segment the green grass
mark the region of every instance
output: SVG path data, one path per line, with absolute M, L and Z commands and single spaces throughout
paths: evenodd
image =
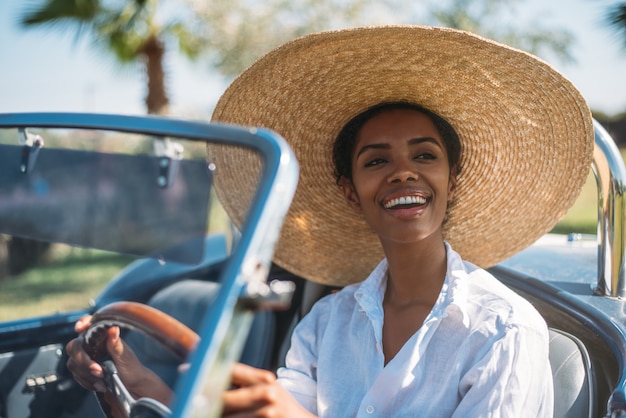
M 58 244 L 53 246 L 43 262 L 38 266 L 22 274 L 0 280 L 0 321 L 3 321 L 69 311 L 88 307 L 91 299 L 95 298 L 119 271 L 135 258 L 100 251 L 68 247 Z M 216 200 L 212 199 L 209 221 L 209 231 L 230 234 L 226 213 Z
M 565 216 L 557 225 L 552 232 L 557 233 L 570 233 L 597 234 L 597 188 L 594 175 L 590 174 L 578 198 L 575 203 L 570 209 Z
M 565 216 L 553 230 L 552 232 L 559 233 L 569 233 L 574 232 L 588 234 L 597 234 L 597 188 L 594 174 L 590 172 L 587 180 L 578 198 L 575 203 Z M 626 149 L 621 149 L 622 158 L 626 159 Z
M 44 262 L 39 266 L 20 275 L 6 278 L 0 282 L 0 322 L 19 318 L 35 316 L 84 308 L 88 307 L 90 302 L 117 273 L 130 262 L 132 258 L 93 250 L 71 249 L 61 246 L 55 246 Z

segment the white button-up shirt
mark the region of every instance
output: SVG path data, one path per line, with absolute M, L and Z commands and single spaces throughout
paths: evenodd
M 448 265 L 445 281 L 437 301 L 421 327 L 385 366 L 382 348 L 382 331 L 384 316 L 382 305 L 386 284 L 387 261 L 383 260 L 365 281 L 348 286 L 339 292 L 321 299 L 295 329 L 285 367 L 278 370 L 279 381 L 307 410 L 321 417 L 464 417 L 552 417 L 553 393 L 551 370 L 548 355 L 549 337 L 545 322 L 532 305 L 509 289 L 487 272 L 465 261 L 446 244 Z

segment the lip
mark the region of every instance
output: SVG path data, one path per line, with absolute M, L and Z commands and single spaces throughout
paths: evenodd
M 431 195 L 421 190 L 411 189 L 401 189 L 388 194 L 381 200 L 380 204 L 384 210 L 394 214 L 396 216 L 415 216 L 421 214 L 431 201 Z M 409 204 L 413 206 L 399 206 L 404 204 Z

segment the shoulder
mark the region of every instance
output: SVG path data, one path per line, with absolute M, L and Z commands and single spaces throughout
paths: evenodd
M 337 291 L 332 291 L 328 294 L 322 297 L 316 302 L 313 305 L 310 312 L 304 317 L 320 318 L 318 319 L 327 320 L 332 315 L 336 314 L 337 309 L 344 310 L 352 310 L 356 304 L 355 294 L 360 284 L 356 283 L 347 286 Z
M 294 330 L 292 337 L 292 347 L 299 344 L 309 347 L 313 351 L 317 351 L 318 346 L 331 329 L 337 326 L 351 316 L 355 304 L 354 293 L 349 286 L 340 291 L 331 293 L 323 297 L 313 304 L 309 312 L 299 321 Z
M 468 300 L 474 309 L 480 309 L 485 310 L 488 314 L 497 316 L 502 321 L 502 325 L 508 327 L 520 327 L 533 329 L 541 333 L 547 333 L 547 326 L 544 319 L 530 302 L 506 286 L 487 271 L 480 269 L 471 274 L 468 278 L 470 291 Z
M 375 269 L 362 281 L 353 283 L 342 288 L 331 292 L 317 301 L 312 308 L 309 315 L 318 316 L 345 314 L 360 306 L 367 308 L 372 305 L 381 304 L 384 290 L 387 267 L 387 262 L 385 258 L 379 262 Z M 328 292 L 320 292 L 323 294 Z
M 542 334 L 547 332 L 547 327 L 543 318 L 530 302 L 506 286 L 489 272 L 462 259 L 456 254 L 457 259 L 449 264 L 450 270 L 450 292 L 454 295 L 453 298 L 459 305 L 474 326 L 488 325 L 505 328 L 512 327 L 520 327 L 532 329 Z

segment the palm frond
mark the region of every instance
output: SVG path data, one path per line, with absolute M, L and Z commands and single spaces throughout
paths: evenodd
M 626 3 L 620 3 L 615 5 L 611 6 L 607 13 L 606 18 L 609 25 L 615 30 L 617 34 L 623 42 L 623 47 L 626 47 Z
M 92 21 L 102 9 L 100 0 L 46 0 L 45 2 L 31 5 L 20 18 L 20 23 L 25 26 L 44 25 L 57 24 L 62 22 L 85 23 Z

